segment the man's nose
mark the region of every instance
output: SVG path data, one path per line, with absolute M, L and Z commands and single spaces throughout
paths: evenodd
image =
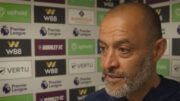
M 116 54 L 115 50 L 112 49 L 108 50 L 108 51 L 105 57 L 101 57 L 105 59 L 102 59 L 102 61 L 103 65 L 102 63 L 103 69 L 117 68 L 118 68 L 120 64 L 119 65 L 118 56 Z

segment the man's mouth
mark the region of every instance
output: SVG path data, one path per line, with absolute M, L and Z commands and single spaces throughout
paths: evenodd
M 119 77 L 121 76 L 115 74 L 107 73 L 105 77 L 106 81 L 109 82 L 114 83 L 118 82 L 123 79 L 123 77 Z

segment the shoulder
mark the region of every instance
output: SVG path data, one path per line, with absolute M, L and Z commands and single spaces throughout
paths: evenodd
M 149 93 L 151 95 L 151 99 L 155 99 L 152 101 L 180 101 L 180 83 L 174 80 L 168 79 L 169 78 L 165 78 L 161 76 L 160 75 L 161 79 L 161 82 L 159 86 L 153 90 L 151 91 L 153 92 Z
M 105 89 L 102 89 L 97 91 L 93 93 L 92 93 L 85 98 L 84 101 L 106 101 L 104 100 L 108 101 L 109 98 L 107 97 L 109 97 L 106 92 Z
M 162 82 L 164 86 L 164 89 L 166 89 L 165 92 L 167 93 L 166 97 L 167 95 L 167 100 L 164 101 L 180 101 L 180 82 L 177 82 L 177 81 L 165 78 L 163 78 L 164 82 Z
M 161 82 L 160 86 L 161 86 L 167 89 L 174 91 L 179 91 L 180 89 L 180 82 L 178 82 L 174 80 L 166 78 L 165 78 L 161 76 Z

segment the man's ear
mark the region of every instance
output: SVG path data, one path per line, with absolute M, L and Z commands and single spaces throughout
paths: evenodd
M 154 45 L 153 48 L 153 60 L 156 62 L 159 60 L 164 53 L 166 49 L 167 42 L 166 39 L 162 38 L 158 40 L 157 40 Z

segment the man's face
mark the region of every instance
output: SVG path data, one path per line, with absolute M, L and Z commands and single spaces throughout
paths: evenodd
M 116 97 L 128 96 L 127 95 L 139 89 L 147 80 L 151 74 L 152 62 L 152 55 L 150 51 L 148 51 L 146 37 L 146 32 L 143 28 L 140 23 L 135 20 L 131 17 L 113 17 L 113 19 L 111 15 L 111 17 L 105 19 L 102 24 L 100 30 L 100 38 L 101 58 L 102 70 L 105 71 L 106 90 L 108 94 L 109 94 Z

